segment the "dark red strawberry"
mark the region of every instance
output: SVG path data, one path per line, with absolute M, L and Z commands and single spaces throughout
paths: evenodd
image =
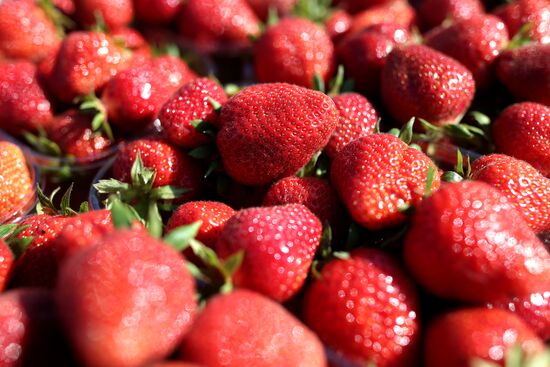
M 263 21 L 267 20 L 270 9 L 274 9 L 278 15 L 282 17 L 290 13 L 293 8 L 297 2 L 297 0 L 246 0 L 247 2 L 258 17 Z
M 38 128 L 44 128 L 51 123 L 53 116 L 52 107 L 37 79 L 36 74 L 37 71 L 35 66 L 28 62 L 0 63 L 0 128 L 14 135 L 20 135 L 24 132 L 36 132 Z
M 313 367 L 326 367 L 327 363 L 323 347 L 317 336 L 284 308 L 280 305 L 256 293 L 246 290 L 237 290 L 229 294 L 220 295 L 210 300 L 193 325 L 182 345 L 180 354 L 182 359 L 212 367 L 232 367 L 255 366 L 271 367 L 290 366 Z
M 175 20 L 181 8 L 183 1 L 181 0 L 133 0 L 136 19 L 141 22 L 154 25 L 164 25 Z
M 226 222 L 215 248 L 216 253 L 222 258 L 226 258 L 244 249 L 244 258 L 242 264 L 234 275 L 233 281 L 236 286 L 254 290 L 280 302 L 288 300 L 300 290 L 306 280 L 312 261 L 321 239 L 322 225 L 318 218 L 305 206 L 298 204 L 244 209 L 238 212 Z
M 413 117 L 422 118 L 437 126 L 457 123 L 469 107 L 475 92 L 475 83 L 471 73 L 462 65 L 455 60 L 426 46 L 418 45 L 413 45 L 397 48 L 389 55 L 382 71 L 381 81 L 383 102 L 391 115 L 399 122 L 403 124 Z
M 422 200 L 427 191 L 427 183 L 430 172 L 432 177 L 431 190 L 438 190 L 440 181 L 436 165 L 421 151 L 409 147 L 397 137 L 387 134 L 373 134 L 355 140 L 348 144 L 334 159 L 331 170 L 331 179 L 353 219 L 363 226 L 370 229 L 380 229 L 393 226 L 404 222 L 406 217 L 402 210 L 407 206 L 417 206 Z
M 10 279 L 13 266 L 14 262 L 14 256 L 11 250 L 8 245 L 3 241 L 5 240 L 0 239 L 0 291 L 4 291 L 8 282 Z
M 544 350 L 544 344 L 527 325 L 522 322 L 517 316 L 509 312 L 501 310 L 492 310 L 480 308 L 472 308 L 455 311 L 445 314 L 434 321 L 427 330 L 425 352 L 425 367 L 432 367 L 446 366 L 451 367 L 462 367 L 470 365 L 476 358 L 496 363 L 500 366 L 504 362 L 507 352 L 517 344 L 528 354 Z
M 543 104 L 550 105 L 550 63 L 547 62 L 550 57 L 550 45 L 544 45 L 534 44 L 502 52 L 497 61 L 497 75 L 499 79 L 514 96 L 519 100 L 524 100 Z
M 424 29 L 430 29 L 440 25 L 444 20 L 449 19 L 455 20 L 468 19 L 484 14 L 484 8 L 483 3 L 479 0 L 420 0 L 417 7 L 418 15 L 421 24 Z
M 104 21 L 106 26 L 110 29 L 115 29 L 126 26 L 133 20 L 133 9 L 132 0 L 74 0 L 75 8 L 74 17 L 82 27 L 89 27 L 95 25 L 98 15 Z
M 225 104 L 220 117 L 222 127 L 217 136 L 217 143 L 224 166 L 228 174 L 238 182 L 250 185 L 263 185 L 294 174 L 311 159 L 314 154 L 326 145 L 338 121 L 338 112 L 331 98 L 319 92 L 293 85 L 281 83 L 259 84 L 245 88 Z
M 418 206 L 404 244 L 404 257 L 408 267 L 421 285 L 431 292 L 442 297 L 472 302 L 489 302 L 507 297 L 519 296 L 548 290 L 550 285 L 550 255 L 542 243 L 524 221 L 513 205 L 499 190 L 479 181 L 465 181 L 459 183 L 447 184 Z
M 333 12 L 331 16 L 325 20 L 324 24 L 327 32 L 333 41 L 335 44 L 348 32 L 350 28 L 352 23 L 352 19 L 351 15 L 346 12 L 342 10 L 338 10 Z
M 409 30 L 416 23 L 416 11 L 409 5 L 408 1 L 402 0 L 396 0 L 385 4 L 374 6 L 355 15 L 349 33 L 356 33 L 376 24 L 387 23 L 395 24 Z
M 521 214 L 528 225 L 536 232 L 540 232 L 550 230 L 550 180 L 543 175 L 527 162 L 509 156 L 498 154 L 483 156 L 475 161 L 472 166 L 472 179 L 486 182 L 500 190 L 505 195 Z
M 508 34 L 504 23 L 494 16 L 489 15 L 485 16 L 478 16 L 468 19 L 457 20 L 449 26 L 442 25 L 435 28 L 426 35 L 425 40 L 426 45 L 443 53 L 457 60 L 469 69 L 473 74 L 477 88 L 487 88 L 494 79 L 494 62 L 498 56 L 508 45 Z
M 222 87 L 217 83 L 207 78 L 200 78 L 191 81 L 179 89 L 171 98 L 167 99 L 165 103 L 160 110 L 158 117 L 164 133 L 167 138 L 171 143 L 187 148 L 192 148 L 197 147 L 211 140 L 211 138 L 197 130 L 193 124 L 198 119 L 219 127 L 218 114 L 215 107 L 217 101 L 221 106 L 227 101 L 227 97 Z
M 335 4 L 342 8 L 351 13 L 357 13 L 363 10 L 379 5 L 384 5 L 390 3 L 395 0 L 336 0 Z
M 303 308 L 303 313 L 306 324 L 313 329 L 326 345 L 342 356 L 358 365 L 373 363 L 380 367 L 389 366 L 414 366 L 417 346 L 419 341 L 418 299 L 413 284 L 392 257 L 376 249 L 361 249 L 353 252 L 348 259 L 339 259 L 331 261 L 322 269 L 320 278 L 316 279 L 306 291 Z
M 0 55 L 13 59 L 22 59 L 34 62 L 39 62 L 47 56 L 49 52 L 57 48 L 60 41 L 55 25 L 42 9 L 33 0 L 6 0 L 0 3 Z
M 494 14 L 501 18 L 506 25 L 511 36 L 514 36 L 525 26 L 529 27 L 526 33 L 530 39 L 542 44 L 550 43 L 550 3 L 546 0 L 519 0 L 501 6 L 494 10 Z
M 316 74 L 328 83 L 334 69 L 334 46 L 326 31 L 311 21 L 301 18 L 286 18 L 268 29 L 256 43 L 254 47 L 255 65 L 255 71 L 258 81 L 265 83 L 270 82 L 285 82 L 311 88 L 314 86 L 314 78 Z
M 190 326 L 197 308 L 194 279 L 188 271 L 183 256 L 167 245 L 147 235 L 142 231 L 123 230 L 107 235 L 97 244 L 70 257 L 61 268 L 55 293 L 56 303 L 62 325 L 81 363 L 90 366 L 137 366 L 166 357 L 179 343 Z

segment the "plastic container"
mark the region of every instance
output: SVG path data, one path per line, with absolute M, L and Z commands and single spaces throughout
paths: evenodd
M 89 191 L 88 196 L 88 202 L 90 210 L 100 210 L 104 208 L 102 201 L 107 198 L 100 197 L 102 195 L 95 189 L 94 185 L 100 181 L 112 177 L 111 175 L 107 175 L 110 173 L 116 157 L 112 157 L 103 163 L 105 164 L 98 170 L 96 174 L 93 178 L 91 182 Z

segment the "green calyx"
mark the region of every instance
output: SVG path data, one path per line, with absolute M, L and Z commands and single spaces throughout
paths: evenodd
M 516 34 L 510 41 L 506 49 L 510 50 L 522 47 L 530 44 L 534 42 L 531 36 L 531 33 L 533 29 L 533 23 L 529 22 L 522 25 L 522 26 Z
M 330 80 L 329 85 L 329 89 L 327 93 L 325 82 L 321 75 L 317 73 L 314 74 L 313 83 L 313 89 L 323 93 L 325 93 L 332 97 L 339 94 L 353 91 L 354 83 L 352 79 L 345 79 L 345 70 L 343 65 L 339 65 L 336 74 L 333 79 Z
M 60 187 L 54 189 L 48 198 L 38 185 L 36 190 L 39 201 L 36 206 L 36 211 L 38 214 L 74 216 L 88 211 L 88 204 L 85 202 L 81 203 L 78 212 L 71 208 L 71 197 L 74 183 L 72 183 L 61 198 L 59 208 L 55 204 L 55 198 L 60 190 Z
M 18 259 L 26 250 L 33 240 L 33 237 L 30 236 L 22 237 L 19 236 L 23 231 L 29 227 L 29 225 L 9 224 L 0 225 L 0 237 L 8 246 L 12 252 L 15 259 Z
M 107 137 L 110 141 L 115 141 L 111 126 L 108 121 L 108 116 L 107 111 L 100 99 L 96 96 L 94 92 L 92 92 L 83 98 L 80 105 L 80 110 L 90 113 L 94 114 L 91 124 L 92 130 L 97 133 L 104 132 Z
M 58 144 L 49 139 L 46 132 L 43 128 L 39 128 L 36 135 L 29 132 L 23 132 L 23 137 L 28 144 L 35 150 L 41 153 L 49 156 L 60 157 L 64 154 Z
M 38 0 L 37 4 L 46 14 L 51 20 L 54 24 L 59 37 L 63 38 L 65 35 L 65 29 L 72 29 L 76 28 L 76 24 L 68 17 L 56 8 L 52 0 Z
M 545 367 L 550 366 L 550 349 L 548 348 L 541 352 L 527 356 L 520 345 L 515 345 L 508 349 L 506 353 L 505 362 L 504 367 Z M 501 364 L 479 359 L 474 359 L 469 366 L 474 367 L 496 367 L 501 366 Z
M 465 159 L 460 149 L 457 149 L 457 157 L 456 164 L 453 171 L 449 171 L 445 172 L 442 176 L 443 181 L 451 183 L 463 181 L 465 179 L 470 179 L 472 174 L 471 169 L 471 160 L 468 154 Z
M 331 12 L 330 6 L 331 4 L 331 0 L 298 0 L 293 10 L 292 11 L 292 15 L 299 17 L 308 19 L 314 22 L 322 23 L 330 16 Z

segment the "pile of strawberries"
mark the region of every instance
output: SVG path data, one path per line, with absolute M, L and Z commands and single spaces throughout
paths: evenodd
M 414 367 L 550 367 L 550 0 L 0 0 L 0 224 L 0 366 L 178 367 L 282 367 Z M 58 177 L 51 177 L 43 157 L 59 163 Z M 81 203 L 70 194 L 89 194 L 89 200 Z M 50 190 L 61 180 L 68 190 Z M 86 171 L 88 176 L 75 176 L 75 167 Z

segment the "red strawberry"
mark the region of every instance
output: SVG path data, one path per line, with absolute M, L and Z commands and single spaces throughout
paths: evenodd
M 125 68 L 129 58 L 123 49 L 117 45 L 110 36 L 99 32 L 80 32 L 71 32 L 64 40 L 56 59 L 49 85 L 57 98 L 65 102 L 71 102 L 77 97 L 87 95 L 102 88 L 108 80 L 121 70 Z
M 404 256 L 406 263 L 419 282 L 429 291 L 441 297 L 473 302 L 486 302 L 548 290 L 550 285 L 550 255 L 535 234 L 527 225 L 509 200 L 496 189 L 483 182 L 473 181 L 466 181 L 459 183 L 447 184 L 419 205 L 413 218 L 412 225 L 404 244 Z
M 148 24 L 159 25 L 170 23 L 175 20 L 181 8 L 183 1 L 181 0 L 133 0 L 136 19 L 141 22 Z
M 499 79 L 514 96 L 519 100 L 524 100 L 550 105 L 550 63 L 547 62 L 550 57 L 550 45 L 542 45 L 534 44 L 502 52 L 497 61 L 497 75 Z
M 268 18 L 268 14 L 270 9 L 274 9 L 279 16 L 284 16 L 290 13 L 293 8 L 297 2 L 297 0 L 246 0 L 249 5 L 255 13 L 261 20 L 266 21 Z
M 155 187 L 170 185 L 180 188 L 190 189 L 178 199 L 184 201 L 196 197 L 202 189 L 202 172 L 196 161 L 191 158 L 168 143 L 156 138 L 142 138 L 122 145 L 113 166 L 113 176 L 118 180 L 129 183 L 131 182 L 131 169 L 139 150 L 141 159 L 145 168 L 154 169 L 156 173 L 153 185 Z
M 326 367 L 327 363 L 322 344 L 316 335 L 280 305 L 256 293 L 246 290 L 237 290 L 229 294 L 220 295 L 210 300 L 195 322 L 184 340 L 181 350 L 181 358 L 209 367 L 233 367 L 252 366 L 275 367 L 283 366 Z
M 11 219 L 22 211 L 34 196 L 34 190 L 33 183 L 26 159 L 21 149 L 13 143 L 5 141 L 0 141 L 0 224 Z
M 409 30 L 416 22 L 416 14 L 414 9 L 409 5 L 408 1 L 402 0 L 396 0 L 385 4 L 374 6 L 354 16 L 352 25 L 349 32 L 353 34 L 361 31 L 364 29 L 377 24 L 386 23 L 392 23 Z
M 132 0 L 74 0 L 75 8 L 74 16 L 81 26 L 85 27 L 89 27 L 96 24 L 96 17 L 99 15 L 109 29 L 115 29 L 126 26 L 133 20 L 133 9 Z
M 236 286 L 254 290 L 280 302 L 288 300 L 298 292 L 303 285 L 308 274 L 312 261 L 321 239 L 322 225 L 318 218 L 305 206 L 298 204 L 244 209 L 238 212 L 228 220 L 223 229 L 215 249 L 216 253 L 222 258 L 226 258 L 244 249 L 244 259 L 240 267 L 235 274 L 233 281 Z
M 0 54 L 8 58 L 19 59 L 23 59 L 34 62 L 39 62 L 47 56 L 49 52 L 57 48 L 60 40 L 53 22 L 40 7 L 31 0 L 6 0 L 0 3 Z
M 335 4 L 349 12 L 354 14 L 366 9 L 371 8 L 378 5 L 383 5 L 391 3 L 394 0 L 336 0 Z
M 544 344 L 518 317 L 509 312 L 501 310 L 491 310 L 480 308 L 472 309 L 464 309 L 448 313 L 440 317 L 431 324 L 427 332 L 425 350 L 425 367 L 432 367 L 446 366 L 451 367 L 461 367 L 468 366 L 476 359 L 481 359 L 502 364 L 508 350 L 518 343 L 527 354 L 543 350 Z
M 327 32 L 335 44 L 349 31 L 352 23 L 352 17 L 346 12 L 342 10 L 338 10 L 333 12 L 331 16 L 325 20 L 324 24 Z
M 474 17 L 469 19 L 457 20 L 452 24 L 448 26 L 440 26 L 434 29 L 427 34 L 425 40 L 426 45 L 447 55 L 457 60 L 469 69 L 473 75 L 478 88 L 487 88 L 494 79 L 494 73 L 493 64 L 500 52 L 504 50 L 508 44 L 508 35 L 504 23 L 494 16 L 488 15 Z
M 261 82 L 285 82 L 311 88 L 314 86 L 314 78 L 317 73 L 324 81 L 328 82 L 334 70 L 334 46 L 328 34 L 320 27 L 311 21 L 301 18 L 286 18 L 268 29 L 256 43 L 254 49 L 256 78 Z
M 529 163 L 540 171 L 544 176 L 550 176 L 550 107 L 535 103 L 528 103 L 526 102 L 513 105 L 504 110 L 494 122 L 492 129 L 492 137 L 498 151 L 503 153 L 525 161 Z
M 250 185 L 260 185 L 269 183 L 281 178 L 292 175 L 308 162 L 314 154 L 325 146 L 338 121 L 338 111 L 330 98 L 322 93 L 290 84 L 277 83 L 273 84 L 259 84 L 245 88 L 225 104 L 220 117 L 222 127 L 217 136 L 217 143 L 224 166 L 228 174 L 238 182 Z
M 15 63 L 0 63 L 0 128 L 14 135 L 20 135 L 26 131 L 35 133 L 38 128 L 44 128 L 53 120 L 52 107 L 46 96 L 44 91 L 39 84 L 36 77 L 36 67 L 32 64 L 28 62 L 17 62 Z
M 166 55 L 160 56 L 154 59 L 153 64 L 156 70 L 156 73 L 172 87 L 174 92 L 183 85 L 198 77 L 181 58 L 175 56 Z
M 421 202 L 426 191 L 429 168 L 433 171 L 433 179 L 431 190 L 439 189 L 440 181 L 435 164 L 422 152 L 409 147 L 397 137 L 387 134 L 373 134 L 355 140 L 350 143 L 337 155 L 332 164 L 331 179 L 342 200 L 347 207 L 353 219 L 361 225 L 370 229 L 380 229 L 393 226 L 402 223 L 407 217 L 399 210 L 408 205 L 416 206 Z
M 194 280 L 187 269 L 183 257 L 169 246 L 150 237 L 142 231 L 124 230 L 107 235 L 97 244 L 69 258 L 61 269 L 55 293 L 56 302 L 62 324 L 81 362 L 88 366 L 136 366 L 165 357 L 176 347 L 190 326 L 197 307 Z
M 260 22 L 245 0 L 187 0 L 183 5 L 178 22 L 180 32 L 185 40 L 192 42 L 193 46 L 203 51 L 210 52 L 220 48 L 225 49 L 238 48 L 250 45 L 249 37 L 258 35 L 260 31 L 259 26 Z
M 507 3 L 497 7 L 492 10 L 492 14 L 500 18 L 505 24 L 510 37 L 515 36 L 520 29 L 522 25 L 521 18 L 521 13 L 519 3 L 516 1 Z
M 392 257 L 376 249 L 361 249 L 352 252 L 349 259 L 331 261 L 322 269 L 320 278 L 315 280 L 307 290 L 304 301 L 303 312 L 306 324 L 312 328 L 326 345 L 347 359 L 361 365 L 373 363 L 380 367 L 389 366 L 414 366 L 417 345 L 419 340 L 418 302 L 416 292 L 412 283 Z
M 137 50 L 149 50 L 149 46 L 141 33 L 135 29 L 130 27 L 122 27 L 110 31 L 110 34 L 113 39 L 117 41 L 118 44 L 123 46 L 124 48 L 129 49 L 135 52 Z
M 483 3 L 479 0 L 421 0 L 417 7 L 418 15 L 423 28 L 430 29 L 439 25 L 446 19 L 458 20 L 469 19 L 484 14 L 484 8 Z
M 486 182 L 500 190 L 510 201 L 522 215 L 526 223 L 536 232 L 540 232 L 550 230 L 550 179 L 545 177 L 527 162 L 504 155 L 499 154 L 485 155 L 473 162 L 472 169 L 472 179 Z
M 14 256 L 9 246 L 0 238 L 0 291 L 4 291 L 8 282 L 10 279 L 13 265 L 14 261 Z
M 203 367 L 197 364 L 178 361 L 166 361 L 164 362 L 159 362 L 152 364 L 147 365 L 146 367 Z
M 529 29 L 527 33 L 530 38 L 542 44 L 550 43 L 550 2 L 547 0 L 519 0 L 517 1 L 503 5 L 492 12 L 503 20 L 507 27 L 511 37 L 516 35 L 524 25 L 529 24 Z
M 200 78 L 191 81 L 180 88 L 171 98 L 167 99 L 165 103 L 160 110 L 158 118 L 167 138 L 171 143 L 187 148 L 192 148 L 197 147 L 211 140 L 211 138 L 195 129 L 192 123 L 196 120 L 202 120 L 214 125 L 219 126 L 218 117 L 218 113 L 212 103 L 212 100 L 217 102 L 223 105 L 227 101 L 227 97 L 222 87 L 217 83 L 207 78 Z
M 388 57 L 381 76 L 382 94 L 383 101 L 389 112 L 397 121 L 403 124 L 413 117 L 423 118 L 436 126 L 457 123 L 469 107 L 475 92 L 475 83 L 471 73 L 462 65 L 453 59 L 425 46 L 418 45 L 396 48 Z

